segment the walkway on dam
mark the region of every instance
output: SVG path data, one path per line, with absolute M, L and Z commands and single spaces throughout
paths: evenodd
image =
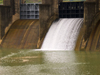
M 18 20 L 14 22 L 8 32 L 4 37 L 1 45 L 3 48 L 17 48 L 20 49 L 18 48 L 22 49 L 20 48 L 26 49 L 24 48 L 30 49 L 38 47 L 37 46 L 38 39 L 39 35 L 39 20 Z

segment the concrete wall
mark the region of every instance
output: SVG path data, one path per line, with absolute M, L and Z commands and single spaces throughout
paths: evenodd
M 11 25 L 15 20 L 20 19 L 15 17 L 19 15 L 15 15 L 15 1 L 19 1 L 17 0 L 13 1 L 15 0 L 3 0 L 3 6 L 0 6 L 0 29 L 1 27 L 0 34 L 0 41 L 9 29 Z
M 88 30 L 89 27 L 91 27 L 91 22 L 96 12 L 95 6 L 96 8 L 95 3 L 96 2 L 85 2 L 84 5 L 85 6 L 84 9 L 84 24 L 86 27 L 87 28 L 85 32 L 85 37 L 84 38 L 86 39 L 90 36 L 87 34 L 89 34 L 91 30 Z M 91 8 L 92 8 L 92 9 L 91 10 Z M 88 32 L 89 33 L 87 33 L 87 32 Z
M 20 13 L 20 0 L 14 0 L 15 2 L 15 13 L 21 14 Z M 24 3 L 25 1 L 26 0 L 21 0 L 21 3 Z
M 11 6 L 11 13 L 12 13 L 14 14 L 12 15 L 17 14 L 17 16 L 14 17 L 19 17 L 20 18 L 20 0 L 3 0 L 3 5 L 6 6 Z M 21 0 L 21 3 L 24 3 L 25 1 L 26 0 Z M 19 15 L 18 15 L 18 14 L 19 14 Z
M 100 0 L 99 2 L 99 11 L 100 9 Z
M 40 23 L 40 36 L 42 36 L 42 34 L 46 26 L 46 24 L 44 24 L 48 21 L 47 20 L 51 15 L 51 9 L 50 5 L 44 5 L 46 4 L 42 5 L 41 3 L 40 8 L 40 17 L 39 15 Z
M 49 4 L 51 7 L 51 11 L 52 9 L 51 13 L 53 14 L 54 13 L 58 13 L 58 6 L 59 2 L 63 1 L 61 0 L 42 0 L 42 4 Z
M 15 1 L 13 0 L 3 0 L 3 5 L 6 6 L 10 6 L 11 8 L 10 14 L 11 13 L 13 16 L 15 13 Z
M 87 43 L 86 48 L 87 51 L 90 50 L 94 51 L 99 50 L 100 52 L 100 13 L 99 11 L 96 15 L 95 13 L 95 16 L 92 21 L 91 26 L 91 31 L 90 36 Z
M 100 0 L 96 0 L 96 9 L 95 7 L 97 13 L 99 10 L 99 2 Z
M 0 39 L 2 39 L 5 34 L 5 29 L 12 20 L 12 14 L 9 12 L 11 11 L 10 8 L 11 10 L 10 6 L 0 6 Z
M 92 31 L 94 29 L 94 25 L 93 27 L 92 23 L 94 20 L 95 15 L 99 12 L 99 6 L 98 8 L 99 4 L 98 3 L 100 2 L 96 1 L 92 2 L 94 1 L 91 2 L 88 2 L 88 1 L 84 3 L 84 23 L 81 29 L 78 39 L 78 41 L 77 41 L 75 50 L 86 50 L 88 42 L 90 38 Z M 88 47 L 87 51 L 89 49 L 90 50 Z M 90 44 L 92 44 L 91 42 Z M 95 17 L 95 19 L 96 19 L 96 18 Z
M 95 6 L 96 10 L 97 13 L 100 7 L 100 0 L 86 0 L 86 2 L 96 2 L 96 8 Z
M 11 5 L 10 0 L 3 0 L 3 5 L 10 6 Z

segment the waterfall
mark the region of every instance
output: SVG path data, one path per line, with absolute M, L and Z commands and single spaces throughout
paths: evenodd
M 75 19 L 72 18 L 70 19 L 59 19 L 58 21 L 54 21 L 49 30 L 46 36 L 42 45 L 41 50 L 71 50 L 69 51 L 74 50 L 76 43 L 79 32 L 81 27 L 83 23 L 83 18 L 73 18 Z

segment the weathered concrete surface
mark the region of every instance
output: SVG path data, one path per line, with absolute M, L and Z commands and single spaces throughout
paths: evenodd
M 93 2 L 84 2 L 84 22 L 79 35 L 78 40 L 76 44 L 76 46 L 75 50 L 80 50 L 84 49 L 87 42 L 87 38 L 88 39 L 90 35 L 89 34 L 91 33 L 91 29 L 89 29 L 91 26 L 91 22 L 93 18 L 94 14 L 95 16 L 96 11 L 95 6 L 96 8 L 95 4 L 97 3 Z M 92 8 L 92 9 L 91 10 L 91 8 Z
M 82 27 L 76 44 L 76 47 L 75 50 L 86 50 L 86 51 L 90 51 L 91 49 L 92 51 L 100 50 L 100 12 L 97 13 L 92 20 L 90 24 L 90 26 L 83 25 L 83 27 Z M 87 38 L 85 38 L 87 36 Z M 88 34 L 86 35 L 86 34 Z M 88 29 L 88 30 L 87 30 Z M 88 35 L 88 36 L 87 35 Z
M 22 49 L 20 48 L 25 49 L 36 49 L 37 47 L 37 45 L 39 37 L 39 20 L 17 20 L 17 21 L 13 23 L 7 34 L 5 35 L 1 44 L 2 47 L 5 48 L 13 48 Z
M 12 14 L 10 13 L 11 9 L 10 11 L 10 6 L 0 6 L 0 41 L 2 39 L 5 34 L 5 30 L 8 25 L 12 20 Z
M 92 50 L 90 47 L 92 43 L 93 45 L 93 42 L 92 41 L 90 42 L 89 40 L 93 40 L 93 36 L 96 36 L 94 35 L 96 32 L 95 27 L 97 24 L 99 20 L 99 14 L 100 16 L 99 9 L 99 5 L 100 7 L 99 3 L 100 1 L 96 0 L 92 1 L 93 0 L 84 2 L 84 23 L 82 27 L 78 38 L 77 41 L 76 45 L 75 50 Z M 92 23 L 95 22 L 95 24 Z M 94 50 L 96 50 L 95 47 Z
M 20 17 L 19 13 L 20 15 L 19 10 L 20 12 L 20 0 L 3 0 L 3 4 L 4 5 L 0 6 L 0 44 L 1 44 L 3 36 L 6 34 L 13 22 L 19 19 Z M 22 4 L 24 1 L 25 0 L 22 0 Z
M 40 23 L 40 35 L 41 37 L 44 30 L 47 25 L 46 26 L 47 18 L 48 20 L 51 14 L 51 9 L 50 5 L 45 5 L 41 4 L 40 7 L 40 17 L 39 15 Z
M 20 14 L 20 0 L 14 0 L 15 4 L 15 15 L 16 13 Z M 25 1 L 26 0 L 21 0 L 22 5 Z
M 51 11 L 51 15 L 55 14 L 53 13 L 57 14 L 59 9 L 58 10 L 59 3 L 63 1 L 64 0 L 42 0 L 42 4 L 44 5 L 47 4 L 45 5 L 50 5 Z
M 89 39 L 87 43 L 86 50 L 90 50 L 94 51 L 95 50 L 99 50 L 100 52 L 100 12 L 98 13 L 97 13 L 93 20 L 92 24 L 91 25 L 91 33 Z
M 3 0 L 3 5 L 6 6 L 10 6 L 11 8 L 11 12 L 9 12 L 13 14 L 11 15 L 14 15 L 12 19 L 13 20 L 21 19 L 20 18 L 20 0 Z M 26 0 L 21 0 L 21 3 L 24 3 L 25 1 Z M 15 15 L 16 14 L 18 15 Z M 17 19 L 16 19 L 16 18 L 17 17 Z M 13 22 L 14 22 L 15 21 L 13 21 Z
M 84 35 L 85 40 L 90 36 L 88 34 L 92 31 L 87 28 L 91 27 L 91 22 L 96 12 L 96 7 L 95 9 L 96 5 L 95 7 L 96 3 L 94 2 L 85 2 L 84 5 L 84 24 L 86 28 L 85 33 L 85 37 Z M 91 10 L 91 8 L 92 8 L 92 9 Z M 88 32 L 88 33 L 87 34 L 87 32 Z
M 6 6 L 11 6 L 11 7 L 13 10 L 13 12 L 21 14 L 20 13 L 20 0 L 3 0 L 3 5 Z M 24 3 L 25 1 L 26 0 L 21 0 L 21 3 Z
M 13 16 L 15 13 L 15 1 L 13 0 L 3 0 L 3 5 L 6 6 L 10 6 L 10 10 L 12 10 L 10 12 Z

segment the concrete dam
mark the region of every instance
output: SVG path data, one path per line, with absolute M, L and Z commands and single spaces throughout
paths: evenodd
M 76 39 L 74 40 L 75 42 L 70 49 L 75 50 L 95 50 L 100 50 L 100 33 L 99 29 L 100 21 L 99 2 L 99 0 L 92 1 L 78 2 L 62 2 L 62 0 L 58 0 L 54 1 L 55 0 L 51 0 L 45 1 L 47 0 L 42 0 L 42 4 L 39 4 L 39 15 L 39 19 L 23 19 L 15 20 L 8 29 L 8 31 L 5 30 L 8 28 L 10 20 L 9 18 L 9 22 L 7 22 L 8 20 L 7 18 L 5 19 L 5 16 L 3 16 L 4 18 L 1 17 L 1 21 L 6 19 L 6 23 L 4 22 L 1 23 L 1 36 L 0 34 L 1 40 L 1 47 L 4 48 L 10 48 L 27 49 L 38 49 L 44 46 L 46 46 L 43 44 L 42 46 L 43 40 L 45 43 L 44 39 L 49 29 L 54 22 L 55 21 L 57 21 L 58 23 L 59 18 L 80 18 L 84 18 L 83 24 L 80 26 L 78 27 L 81 29 L 77 30 L 78 32 L 76 35 Z M 10 3 L 10 6 L 6 6 L 6 4 L 5 2 L 5 6 L 0 6 L 0 10 L 2 10 L 0 14 L 0 15 L 5 14 L 2 12 L 5 12 L 10 11 L 9 12 L 7 15 L 11 15 L 13 16 L 8 16 L 8 18 L 15 17 L 16 15 L 15 13 L 19 11 L 15 11 L 17 7 L 13 8 L 10 7 L 14 6 L 13 3 Z M 77 20 L 77 21 L 72 20 L 73 24 L 74 22 L 73 26 L 70 25 L 72 24 L 69 24 L 70 27 L 76 27 L 75 31 L 79 25 L 75 24 L 76 23 L 80 20 L 78 19 Z M 65 34 L 64 35 L 66 39 L 67 40 L 69 39 L 66 37 L 71 35 L 66 35 L 70 33 L 67 33 L 68 27 L 65 31 L 62 29 Z M 67 20 L 65 20 L 66 24 L 61 26 L 57 25 L 60 27 L 64 26 L 66 29 L 67 23 L 71 22 Z M 59 36 L 54 36 L 56 37 L 55 39 L 61 40 L 64 38 L 59 38 Z M 57 45 L 63 47 L 61 42 L 58 43 L 61 45 Z M 63 33 L 57 32 L 59 35 Z M 33 15 L 33 17 L 35 16 L 37 17 L 38 15 L 36 14 L 37 15 Z M 74 7 L 78 8 L 79 5 L 79 9 L 76 9 Z M 28 18 L 30 18 L 31 15 L 29 15 Z M 9 8 L 9 10 L 6 9 L 7 8 Z M 13 13 L 10 12 L 11 11 L 13 11 Z M 15 0 L 11 1 L 14 2 L 14 1 Z M 3 10 L 4 8 L 5 8 L 5 10 Z M 5 34 L 5 31 L 7 32 Z M 70 39 L 71 41 L 73 40 L 71 39 Z M 50 43 L 52 44 L 51 41 Z M 67 41 L 66 43 L 68 44 Z M 65 32 L 66 30 L 66 34 Z M 79 32 L 79 36 L 78 34 Z M 58 42 L 57 40 L 56 42 Z M 61 47 L 60 49 L 62 49 Z M 72 28 L 71 29 L 72 31 Z

